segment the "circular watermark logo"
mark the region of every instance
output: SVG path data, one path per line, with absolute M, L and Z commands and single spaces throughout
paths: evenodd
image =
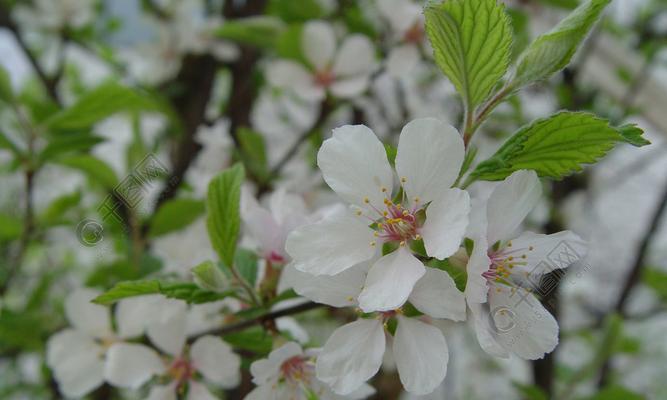
M 490 321 L 490 326 L 498 333 L 505 333 L 511 331 L 516 325 L 516 316 L 515 312 L 511 309 L 505 306 L 498 306 L 491 310 L 489 317 Z
M 81 244 L 90 247 L 96 246 L 98 244 L 102 241 L 104 237 L 103 234 L 104 228 L 98 221 L 90 219 L 85 219 L 78 223 L 76 228 L 76 232 L 77 238 Z

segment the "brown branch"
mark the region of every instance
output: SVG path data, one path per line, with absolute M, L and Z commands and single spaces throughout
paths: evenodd
M 49 97 L 58 105 L 62 105 L 57 90 L 60 77 L 60 73 L 52 77 L 48 76 L 39 63 L 36 57 L 29 48 L 29 47 L 21 35 L 18 27 L 11 18 L 9 10 L 4 6 L 0 6 L 0 26 L 8 29 L 15 39 L 17 43 L 26 56 L 28 60 L 44 87 Z
M 260 325 L 264 325 L 268 321 L 272 321 L 278 318 L 296 314 L 322 307 L 326 307 L 325 305 L 312 302 L 305 303 L 265 314 L 255 318 L 242 321 L 204 332 L 194 337 L 187 339 L 191 342 L 194 342 L 198 337 L 206 335 L 225 335 L 241 331 L 253 326 Z

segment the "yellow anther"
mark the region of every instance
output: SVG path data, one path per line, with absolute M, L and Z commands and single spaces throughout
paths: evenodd
M 368 197 L 364 197 L 363 200 L 363 202 L 368 204 L 369 203 L 369 199 Z
M 410 213 L 406 210 L 404 210 L 402 214 L 404 216 L 410 215 L 408 214 Z
M 352 296 L 348 296 L 347 298 L 347 302 L 348 301 L 352 302 L 354 299 Z
M 514 264 L 510 264 L 509 267 L 510 269 L 514 268 L 515 265 Z
M 385 187 L 381 187 L 381 189 L 382 193 L 383 193 L 387 192 L 387 188 Z
M 401 241 L 399 245 L 401 246 L 405 246 L 406 242 L 405 241 Z
M 401 183 L 405 183 L 407 182 L 407 178 L 406 177 L 402 177 L 401 179 Z
M 378 228 L 379 229 L 383 229 L 383 223 L 379 223 L 377 224 Z
M 508 259 L 510 261 L 511 261 L 515 258 L 513 256 L 509 256 Z
M 534 247 L 533 246 L 529 246 L 529 251 L 533 251 L 534 249 Z
M 362 212 L 363 211 L 360 210 L 356 211 L 356 215 L 359 216 L 363 215 L 362 214 Z
M 371 248 L 372 247 L 376 246 L 376 242 L 375 241 L 371 241 L 370 244 Z
M 379 235 L 379 234 L 377 231 L 372 234 L 376 237 L 380 236 Z
M 422 238 L 420 234 L 417 234 L 414 236 L 415 240 L 420 240 Z
M 501 291 L 502 293 L 502 289 L 500 288 L 496 288 L 496 292 L 500 293 Z
M 522 260 L 523 259 L 526 259 L 528 257 L 526 256 L 528 255 L 525 254 L 521 255 Z
M 388 211 L 384 211 L 383 214 L 384 217 L 388 216 Z
M 420 198 L 418 196 L 413 198 L 414 202 L 414 203 L 418 203 L 420 202 Z

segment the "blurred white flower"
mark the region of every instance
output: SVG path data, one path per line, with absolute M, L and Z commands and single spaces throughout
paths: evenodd
M 370 77 L 376 67 L 375 50 L 370 40 L 365 36 L 358 34 L 349 35 L 338 45 L 333 27 L 328 22 L 320 21 L 311 21 L 304 24 L 301 41 L 302 51 L 308 64 L 308 68 L 295 61 L 287 60 L 279 60 L 269 63 L 266 68 L 267 80 L 272 86 L 290 91 L 307 100 L 322 100 L 326 95 L 327 91 L 337 98 L 351 98 L 359 95 L 367 89 Z
M 421 6 L 410 0 L 377 0 L 376 3 L 380 15 L 388 21 L 391 32 L 392 47 L 386 61 L 386 67 L 388 72 L 395 77 L 401 77 L 409 75 L 421 59 L 421 48 L 428 45 L 426 38 L 424 24 L 424 18 Z
M 473 209 L 469 233 L 475 244 L 467 266 L 468 278 L 465 292 L 467 301 L 475 319 L 476 334 L 482 348 L 491 355 L 507 358 L 510 352 L 524 359 L 538 359 L 554 349 L 558 342 L 558 324 L 553 317 L 530 292 L 540 288 L 542 275 L 567 267 L 571 264 L 582 259 L 586 251 L 585 243 L 574 233 L 565 231 L 549 235 L 527 232 L 517 235 L 517 230 L 525 218 L 541 199 L 541 185 L 535 171 L 522 170 L 514 173 L 497 186 L 491 194 L 487 202 L 479 202 Z
M 159 325 L 151 325 L 156 328 L 148 332 L 149 340 L 162 352 L 162 356 L 152 348 L 142 344 L 126 343 L 115 343 L 108 349 L 105 373 L 107 381 L 114 386 L 132 389 L 138 389 L 154 376 L 165 376 L 170 382 L 166 384 L 153 386 L 148 396 L 149 400 L 161 400 L 176 399 L 178 393 L 187 385 L 188 389 L 187 400 L 196 400 L 215 399 L 203 383 L 198 381 L 197 373 L 201 374 L 206 381 L 214 385 L 225 388 L 232 388 L 239 384 L 240 376 L 240 357 L 234 353 L 229 345 L 217 337 L 207 335 L 199 338 L 190 346 L 186 346 L 187 316 L 183 302 L 183 307 L 176 311 L 167 321 Z
M 64 28 L 81 28 L 87 25 L 93 21 L 95 17 L 95 8 L 96 1 L 92 0 L 34 0 L 31 6 L 23 4 L 19 4 L 14 11 L 15 18 L 20 22 L 23 28 L 27 27 L 39 30 L 41 29 L 53 31 L 58 31 Z
M 249 367 L 253 377 L 253 383 L 259 386 L 246 396 L 245 400 L 306 400 L 312 398 L 313 393 L 320 400 L 362 399 L 374 394 L 374 389 L 368 385 L 363 385 L 348 396 L 342 397 L 337 395 L 325 384 L 317 379 L 315 375 L 315 358 L 318 352 L 313 349 L 304 352 L 298 344 L 293 342 L 289 342 L 269 353 L 268 359 L 257 360 Z
M 404 304 L 416 283 L 426 272 L 425 266 L 412 253 L 409 245 L 422 240 L 427 254 L 442 260 L 457 251 L 468 223 L 469 197 L 465 191 L 450 188 L 456 179 L 463 159 L 464 149 L 462 140 L 456 129 L 435 119 L 418 119 L 407 124 L 401 133 L 395 162 L 402 188 L 400 200 L 392 201 L 393 173 L 384 147 L 371 130 L 363 125 L 345 126 L 334 130 L 333 137 L 325 141 L 318 154 L 318 164 L 328 185 L 341 197 L 352 205 L 355 213 L 340 209 L 318 222 L 297 228 L 287 237 L 286 250 L 294 261 L 293 266 L 298 270 L 315 275 L 336 275 L 354 266 L 368 261 L 376 256 L 383 243 L 395 244 L 398 248 L 375 261 L 368 272 L 363 289 L 358 298 L 360 308 L 365 312 L 394 310 Z
M 120 302 L 116 311 L 116 319 L 117 333 L 112 329 L 111 316 L 108 308 L 90 302 L 101 293 L 91 289 L 82 288 L 72 292 L 65 300 L 65 314 L 71 326 L 53 335 L 47 342 L 47 364 L 52 370 L 61 392 L 67 397 L 82 397 L 102 384 L 107 376 L 105 364 L 109 360 L 104 357 L 111 346 L 126 339 L 141 335 L 145 326 L 146 315 L 137 310 L 131 313 L 124 312 L 126 305 L 124 300 Z

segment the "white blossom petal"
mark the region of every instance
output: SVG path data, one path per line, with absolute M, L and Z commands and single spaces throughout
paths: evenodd
M 333 130 L 333 136 L 324 141 L 318 153 L 318 165 L 322 172 L 324 180 L 339 196 L 348 202 L 366 209 L 373 216 L 377 216 L 370 205 L 383 210 L 384 202 L 391 190 L 393 181 L 393 174 L 386 155 L 386 150 L 371 129 L 363 125 L 347 125 Z M 363 200 L 368 199 L 369 205 Z M 383 192 L 383 188 L 388 192 Z
M 342 307 L 355 306 L 357 303 L 357 298 L 363 287 L 364 283 L 370 264 L 366 262 L 354 266 L 338 274 L 331 276 L 322 275 L 318 276 L 299 271 L 291 265 L 287 266 L 284 271 L 289 286 L 293 288 L 296 293 L 315 302 L 329 305 L 335 307 Z
M 489 245 L 493 245 L 496 241 L 511 239 L 514 233 L 528 214 L 532 211 L 541 197 L 542 191 L 541 184 L 534 170 L 520 170 L 515 172 L 498 185 L 493 191 L 487 202 L 487 218 L 488 222 L 487 237 Z
M 187 400 L 219 400 L 219 398 L 215 396 L 210 392 L 206 386 L 198 382 L 190 380 L 189 387 L 187 396 Z
M 558 269 L 565 269 L 574 263 L 583 259 L 587 253 L 586 242 L 573 232 L 569 231 L 564 231 L 552 234 L 538 234 L 530 232 L 524 232 L 517 238 L 511 240 L 512 246 L 504 251 L 510 252 L 517 261 L 512 272 L 520 275 L 528 273 L 537 279 L 542 275 Z
M 310 21 L 304 25 L 302 33 L 302 41 L 301 43 L 303 52 L 306 59 L 316 70 L 321 71 L 325 70 L 329 67 L 333 60 L 336 47 L 336 39 L 334 30 L 330 23 L 323 21 Z
M 467 192 L 460 189 L 455 188 L 444 191 L 441 196 L 432 201 L 426 210 L 426 221 L 420 231 L 427 254 L 438 259 L 444 259 L 452 255 L 459 249 L 468 225 L 470 209 L 471 209 L 469 196 Z
M 186 304 L 179 300 L 168 300 L 177 308 L 172 315 L 166 315 L 164 319 L 152 322 L 147 328 L 147 335 L 153 344 L 162 351 L 173 356 L 178 356 L 180 355 L 186 340 Z
M 146 400 L 177 400 L 176 387 L 175 382 L 167 385 L 153 385 L 150 391 Z
M 488 286 L 486 278 L 482 274 L 488 270 L 491 264 L 488 254 L 488 245 L 485 237 L 480 236 L 474 239 L 474 247 L 467 264 L 467 278 L 465 292 L 465 296 L 468 303 L 485 303 L 487 300 Z
M 264 359 L 253 362 L 250 367 L 250 371 L 253 377 L 253 382 L 257 385 L 261 385 L 265 384 L 278 376 L 280 367 L 283 362 L 292 357 L 303 354 L 303 351 L 300 345 L 294 342 L 289 342 L 278 348 L 272 351 L 267 359 Z
M 353 98 L 362 94 L 369 87 L 369 77 L 365 75 L 363 76 L 357 76 L 349 78 L 343 78 L 335 80 L 331 85 L 330 88 L 331 93 L 336 97 L 346 99 Z
M 348 77 L 356 75 L 370 75 L 376 67 L 375 56 L 375 50 L 371 41 L 365 35 L 355 34 L 347 37 L 343 42 L 336 56 L 332 70 L 336 77 Z
M 510 355 L 508 351 L 503 346 L 498 343 L 494 337 L 496 330 L 495 325 L 490 317 L 488 309 L 488 304 L 469 303 L 469 307 L 472 312 L 476 336 L 481 348 L 488 354 L 496 357 L 508 359 Z
M 419 48 L 413 44 L 405 44 L 403 45 L 392 48 L 387 58 L 386 63 L 387 72 L 392 76 L 396 78 L 401 78 L 407 76 L 412 73 L 416 66 L 418 65 L 421 58 Z
M 415 319 L 405 317 L 398 315 L 398 323 L 393 344 L 393 352 L 400 378 L 405 390 L 413 394 L 422 395 L 430 393 L 436 389 L 444 379 L 446 374 L 449 355 L 446 341 L 441 331 L 437 328 Z
M 402 306 L 408 298 L 415 284 L 425 273 L 425 268 L 422 262 L 415 258 L 409 250 L 402 246 L 395 251 L 380 258 L 370 269 L 366 279 L 365 286 L 358 298 L 360 307 L 364 312 L 383 311 L 393 310 Z
M 422 10 L 420 6 L 411 0 L 382 0 L 376 2 L 376 6 L 381 16 L 387 20 L 392 29 L 398 33 L 402 33 L 410 28 L 419 18 L 422 13 Z
M 118 334 L 122 338 L 133 338 L 143 335 L 147 326 L 149 321 L 154 317 L 153 313 L 159 305 L 159 295 L 151 295 L 147 296 L 140 296 L 124 299 L 118 302 L 116 306 L 115 312 Z
M 499 291 L 493 288 L 489 293 L 489 303 L 492 317 L 497 329 L 495 339 L 506 348 L 521 358 L 531 360 L 542 358 L 544 354 L 552 351 L 558 343 L 558 324 L 554 318 L 532 294 L 523 289 L 518 289 L 514 292 L 503 286 Z
M 291 232 L 286 241 L 286 251 L 294 261 L 293 265 L 298 270 L 316 275 L 335 275 L 355 265 L 372 258 L 378 250 L 370 244 L 374 239 L 373 232 L 360 218 L 351 214 L 346 210 L 342 210 L 316 223 L 302 226 Z
M 64 306 L 66 316 L 71 325 L 75 328 L 98 338 L 110 337 L 112 334 L 110 315 L 108 308 L 91 302 L 91 301 L 100 294 L 98 291 L 85 288 L 78 288 L 66 297 Z
M 456 321 L 462 321 L 466 319 L 466 305 L 463 293 L 458 290 L 454 281 L 447 272 L 433 268 L 426 268 L 426 272 L 422 278 L 416 283 L 412 292 L 409 297 L 409 301 L 420 311 L 434 318 L 449 319 Z
M 385 350 L 385 334 L 381 321 L 377 319 L 360 319 L 354 322 L 345 325 L 337 329 L 327 341 L 317 359 L 316 366 L 316 374 L 318 379 L 330 385 L 334 392 L 341 395 L 347 395 L 360 388 L 364 383 L 378 372 L 382 362 L 382 357 Z
M 403 186 L 411 202 L 418 196 L 420 206 L 441 197 L 450 188 L 457 178 L 465 153 L 464 145 L 461 136 L 455 128 L 435 118 L 420 118 L 411 121 L 403 127 L 399 140 L 395 164 L 400 179 L 406 178 Z
M 91 337 L 82 332 L 71 329 L 67 329 L 52 336 L 47 343 L 47 364 L 52 370 L 61 392 L 68 397 L 82 397 L 101 385 L 104 381 L 103 368 L 104 370 L 103 349 Z
M 109 348 L 107 355 L 104 371 L 104 375 L 107 381 L 111 384 L 118 387 L 133 389 L 137 389 L 140 387 L 154 376 L 164 373 L 166 369 L 164 364 L 160 357 L 153 349 L 143 345 L 126 343 L 116 343 Z
M 240 378 L 240 357 L 232 351 L 231 347 L 221 339 L 217 337 L 207 335 L 199 338 L 195 341 L 190 350 L 190 355 L 195 369 L 201 373 L 205 378 L 215 384 L 225 388 L 231 388 L 239 384 Z
M 305 68 L 296 62 L 283 60 L 277 60 L 268 64 L 266 68 L 266 78 L 270 85 L 277 88 L 291 91 L 299 97 L 305 100 L 318 101 L 324 98 L 325 94 L 325 90 L 321 87 L 316 86 L 314 80 L 313 75 Z
M 263 257 L 268 258 L 274 253 L 277 255 L 283 256 L 284 251 L 283 234 L 282 230 L 273 216 L 267 209 L 261 207 L 250 191 L 249 187 L 243 186 L 241 193 L 241 200 L 240 211 L 244 226 L 248 233 L 258 244 Z
M 295 318 L 289 317 L 280 317 L 275 320 L 276 326 L 279 331 L 288 333 L 293 339 L 300 343 L 306 344 L 310 341 L 310 337 L 308 333 L 299 323 Z

